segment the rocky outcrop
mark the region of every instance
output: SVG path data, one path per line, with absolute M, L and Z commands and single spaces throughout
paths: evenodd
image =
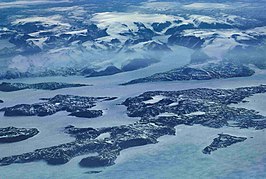
M 39 133 L 38 129 L 34 128 L 28 128 L 30 129 L 24 128 L 7 127 L 5 128 L 0 128 L 0 143 L 7 143 L 18 142 L 24 140 L 25 140 L 34 136 L 38 134 Z
M 94 118 L 102 116 L 103 114 L 102 110 L 84 110 L 80 111 L 74 112 L 68 115 L 73 116 L 87 118 Z
M 152 121 L 160 123 L 168 121 L 168 125 L 174 125 L 183 124 L 188 125 L 199 124 L 210 127 L 219 128 L 225 126 L 229 126 L 229 121 L 235 121 L 234 127 L 246 128 L 250 127 L 258 129 L 261 129 L 265 127 L 265 120 L 255 120 L 258 119 L 264 119 L 265 117 L 260 115 L 255 111 L 242 108 L 235 108 L 227 106 L 233 103 L 238 103 L 244 100 L 245 98 L 257 93 L 266 93 L 266 85 L 243 88 L 238 88 L 234 90 L 221 90 L 219 89 L 215 90 L 202 88 L 179 91 L 155 91 L 147 92 L 135 98 L 128 98 L 123 104 L 127 106 L 128 116 L 133 117 L 141 117 L 143 121 L 152 118 L 157 118 Z
M 129 98 L 123 103 L 127 108 L 128 116 L 133 117 L 140 117 L 140 120 L 132 124 L 111 127 L 95 128 L 77 128 L 73 126 L 67 126 L 63 131 L 75 139 L 74 141 L 56 146 L 46 148 L 38 149 L 32 152 L 26 153 L 19 155 L 5 157 L 0 159 L 0 165 L 9 165 L 13 163 L 25 163 L 42 160 L 46 161 L 49 165 L 57 165 L 66 163 L 74 157 L 84 155 L 91 155 L 81 160 L 79 164 L 83 167 L 98 167 L 109 166 L 115 164 L 115 160 L 122 150 L 133 147 L 157 143 L 159 137 L 166 135 L 176 135 L 174 127 L 181 124 L 188 125 L 198 124 L 213 128 L 220 128 L 224 126 L 233 127 L 238 127 L 242 128 L 245 122 L 244 126 L 258 129 L 262 129 L 266 127 L 265 125 L 257 126 L 265 123 L 264 116 L 259 115 L 256 111 L 238 108 L 228 106 L 233 103 L 238 103 L 251 95 L 266 92 L 266 85 L 260 86 L 239 88 L 230 90 L 220 89 L 208 89 L 204 88 L 176 91 L 153 91 L 144 93 L 136 97 Z M 226 135 L 220 135 L 218 139 L 206 149 L 206 153 L 213 150 L 244 140 L 245 139 Z M 229 121 L 235 122 L 235 125 L 229 125 Z M 74 101 L 72 108 L 76 108 Z M 255 122 L 250 122 L 251 119 Z
M 87 118 L 97 117 L 102 115 L 102 111 L 100 110 L 87 110 L 97 105 L 95 103 L 107 100 L 112 100 L 116 98 L 112 97 L 113 98 L 105 97 L 86 97 L 67 95 L 56 95 L 55 97 L 51 98 L 43 98 L 44 102 L 41 102 L 33 104 L 22 104 L 16 105 L 12 107 L 6 107 L 1 109 L 0 111 L 4 111 L 4 115 L 7 116 L 45 116 L 52 115 L 60 111 L 66 111 L 72 113 L 69 115 L 80 117 L 89 117 Z
M 224 78 L 245 77 L 252 76 L 255 72 L 246 66 L 234 64 L 226 62 L 222 62 L 220 63 L 212 63 L 205 65 L 199 65 L 194 67 L 190 67 L 188 66 L 175 69 L 172 70 L 167 72 L 159 73 L 143 78 L 133 80 L 123 84 L 124 85 L 134 84 L 139 83 L 153 82 L 168 81 L 177 81 L 198 80 L 207 80 Z
M 136 59 L 132 60 L 126 64 L 121 67 L 122 71 L 124 71 L 124 72 L 137 70 L 143 68 L 145 68 L 153 64 L 158 62 L 158 60 L 152 59 Z
M 126 64 L 125 64 L 120 68 L 122 69 L 115 67 L 117 66 L 109 66 L 103 70 L 97 71 L 96 71 L 92 69 L 86 69 L 83 71 L 83 75 L 84 75 L 87 77 L 93 77 L 108 76 L 116 74 L 130 71 L 134 71 L 140 69 L 145 68 L 153 64 L 158 62 L 158 60 L 152 59 L 145 59 L 139 58 L 141 59 L 134 59 L 130 61 Z M 154 48 L 156 48 L 155 46 Z
M 186 36 L 178 34 L 175 34 L 171 36 L 168 39 L 168 44 L 174 45 L 178 45 L 193 49 L 197 49 L 201 48 L 205 41 L 205 40 L 198 37 L 192 36 Z
M 9 92 L 22 90 L 27 89 L 33 89 L 50 90 L 55 90 L 64 88 L 68 88 L 79 87 L 87 86 L 89 85 L 81 84 L 72 84 L 64 83 L 52 82 L 38 83 L 34 84 L 16 83 L 10 83 L 4 82 L 0 84 L 0 91 L 5 92 Z
M 218 134 L 219 137 L 215 138 L 211 144 L 205 148 L 204 148 L 202 152 L 205 154 L 212 154 L 210 153 L 221 148 L 225 148 L 234 144 L 237 143 L 245 141 L 248 138 L 244 137 L 238 137 L 227 134 Z
M 91 70 L 89 74 L 86 75 L 86 77 L 93 77 L 106 76 L 113 75 L 119 73 L 120 73 L 123 71 L 114 66 L 109 66 L 105 69 L 100 71 Z
M 97 174 L 103 172 L 101 171 L 87 171 L 89 172 L 85 172 L 85 174 Z

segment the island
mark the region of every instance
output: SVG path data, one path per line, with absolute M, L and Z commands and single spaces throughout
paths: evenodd
M 7 143 L 18 142 L 24 140 L 25 140 L 34 136 L 38 134 L 39 133 L 38 129 L 34 128 L 21 128 L 11 127 L 8 127 L 4 128 L 0 128 L 0 143 Z
M 38 83 L 34 84 L 16 83 L 12 83 L 2 82 L 0 85 L 0 91 L 5 92 L 10 92 L 22 90 L 27 89 L 33 89 L 50 90 L 55 90 L 65 88 L 69 88 L 80 87 L 89 86 L 91 85 L 81 84 L 72 84 L 66 83 L 50 82 Z
M 245 141 L 248 138 L 244 137 L 240 137 L 234 136 L 227 134 L 218 134 L 218 137 L 213 139 L 213 142 L 208 146 L 204 148 L 202 152 L 205 154 L 211 154 L 211 152 L 212 152 L 219 149 L 220 148 L 225 148 L 234 144 L 237 143 Z
M 252 76 L 255 72 L 255 71 L 246 66 L 238 64 L 231 63 L 224 61 L 226 62 L 215 63 L 211 63 L 195 65 L 190 65 L 179 68 L 174 69 L 166 72 L 161 73 L 157 73 L 153 75 L 146 77 L 133 80 L 122 84 L 123 85 L 127 85 L 141 83 L 151 82 L 172 81 L 177 81 L 198 80 L 207 80 L 224 78 L 245 77 Z
M 0 166 L 9 165 L 15 163 L 25 163 L 43 160 L 50 165 L 55 165 L 64 164 L 70 161 L 73 157 L 88 155 L 79 161 L 80 167 L 87 167 L 91 168 L 98 167 L 102 167 L 114 165 L 117 158 L 121 151 L 133 147 L 159 143 L 157 138 L 167 135 L 176 135 L 176 131 L 175 127 L 179 125 L 200 125 L 212 128 L 221 128 L 225 126 L 237 128 L 254 128 L 258 130 L 266 129 L 266 125 L 258 126 L 265 123 L 266 117 L 259 114 L 255 111 L 242 108 L 231 107 L 230 104 L 242 102 L 246 97 L 261 93 L 266 93 L 266 85 L 247 87 L 232 89 L 215 89 L 201 88 L 177 91 L 152 91 L 146 92 L 138 96 L 127 99 L 121 104 L 127 106 L 127 113 L 129 117 L 139 117 L 140 119 L 132 124 L 110 127 L 94 128 L 90 127 L 84 128 L 80 128 L 70 125 L 64 128 L 64 132 L 75 139 L 71 142 L 51 147 L 38 149 L 34 151 L 18 155 L 4 157 L 0 159 Z M 245 139 L 224 135 L 220 135 L 218 139 L 215 139 L 215 143 L 210 145 L 212 150 L 223 145 L 230 145 L 240 140 Z M 226 141 L 220 141 L 226 138 Z M 234 125 L 230 124 L 234 121 Z
M 69 112 L 71 116 L 82 117 L 92 118 L 101 116 L 103 114 L 101 110 L 91 110 L 89 109 L 95 106 L 97 102 L 113 100 L 117 98 L 111 97 L 88 97 L 68 95 L 56 95 L 55 97 L 51 98 L 41 98 L 45 102 L 41 102 L 33 104 L 19 104 L 12 107 L 7 107 L 0 109 L 0 111 L 4 111 L 4 116 L 45 116 L 52 115 L 56 113 L 61 111 L 65 111 Z

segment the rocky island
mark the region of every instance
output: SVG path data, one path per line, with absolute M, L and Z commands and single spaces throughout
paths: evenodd
M 245 141 L 248 138 L 244 137 L 238 137 L 227 134 L 218 134 L 218 137 L 212 140 L 214 141 L 210 144 L 210 145 L 205 148 L 204 148 L 202 152 L 205 154 L 211 154 L 211 152 L 212 152 L 219 149 L 220 148 L 225 148 L 234 144 L 237 143 Z
M 5 128 L 0 128 L 0 143 L 5 143 L 18 142 L 24 140 L 25 140 L 34 136 L 38 134 L 39 133 L 38 129 L 34 128 L 28 128 L 30 129 L 25 128 L 7 127 Z
M 0 91 L 5 92 L 9 92 L 22 90 L 27 89 L 33 89 L 50 90 L 55 90 L 64 88 L 68 88 L 79 87 L 87 86 L 89 85 L 81 84 L 72 84 L 64 83 L 52 82 L 38 83 L 34 84 L 16 83 L 12 83 L 2 82 L 0 85 Z
M 262 129 L 266 126 L 257 126 L 265 122 L 265 116 L 259 115 L 256 111 L 240 108 L 230 107 L 229 104 L 238 103 L 242 101 L 247 97 L 260 93 L 266 93 L 266 84 L 261 86 L 247 87 L 232 89 L 212 89 L 202 88 L 177 91 L 152 91 L 144 93 L 136 97 L 126 99 L 123 103 L 127 108 L 128 116 L 133 117 L 140 117 L 140 120 L 131 124 L 112 127 L 94 128 L 77 128 L 73 126 L 67 126 L 63 131 L 75 139 L 71 142 L 51 147 L 39 149 L 32 152 L 6 157 L 0 159 L 0 165 L 9 165 L 15 163 L 24 163 L 42 160 L 46 161 L 49 165 L 57 165 L 66 163 L 76 156 L 89 155 L 80 161 L 80 166 L 85 167 L 98 167 L 109 166 L 115 164 L 115 160 L 122 150 L 133 147 L 157 143 L 159 137 L 166 135 L 176 135 L 175 126 L 180 125 L 192 125 L 197 124 L 213 128 L 220 128 L 225 126 L 242 128 L 243 127 Z M 210 145 L 212 149 L 226 145 L 228 146 L 242 139 L 224 135 L 220 135 L 218 142 Z M 72 104 L 67 108 L 76 108 Z M 234 125 L 230 125 L 229 122 L 234 122 Z M 254 123 L 250 122 L 251 119 Z
M 91 108 L 95 106 L 97 102 L 99 102 L 107 100 L 111 100 L 115 99 L 114 97 L 110 98 L 111 97 L 86 97 L 67 95 L 56 95 L 55 97 L 51 98 L 41 98 L 45 102 L 41 102 L 33 104 L 19 104 L 12 107 L 7 107 L 0 109 L 0 111 L 4 111 L 4 116 L 45 116 L 52 115 L 60 111 L 65 111 L 69 112 L 71 116 L 82 117 L 90 118 L 97 117 L 102 115 L 102 111 L 89 110 Z
M 243 65 L 235 64 L 227 62 L 221 62 L 219 63 L 210 63 L 203 65 L 186 66 L 184 67 L 174 69 L 167 72 L 159 73 L 152 75 L 148 77 L 136 79 L 123 84 L 121 85 L 126 85 L 140 83 L 152 82 L 169 81 L 177 81 L 198 80 L 207 80 L 224 78 L 245 77 L 253 75 L 255 72 L 251 69 L 250 68 Z

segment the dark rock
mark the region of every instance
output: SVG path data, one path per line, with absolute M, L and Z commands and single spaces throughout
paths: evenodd
M 156 123 L 171 126 L 182 124 L 188 125 L 199 124 L 214 128 L 220 128 L 224 126 L 229 126 L 228 121 L 234 121 L 237 123 L 233 127 L 247 128 L 249 127 L 259 129 L 265 128 L 265 120 L 260 120 L 265 118 L 264 116 L 260 115 L 255 111 L 242 108 L 234 108 L 227 105 L 242 102 L 245 98 L 258 93 L 266 93 L 266 85 L 261 86 L 242 88 L 238 88 L 234 90 L 215 90 L 202 88 L 178 91 L 151 91 L 134 98 L 129 98 L 122 104 L 127 106 L 128 116 L 133 117 L 141 117 L 143 121 L 151 120 Z M 157 96 L 162 96 L 164 98 L 154 103 L 147 103 L 145 102 Z M 159 114 L 169 113 L 173 115 L 165 117 L 163 116 L 159 116 Z
M 86 118 L 94 118 L 102 116 L 103 114 L 102 110 L 87 110 L 83 111 L 80 111 L 69 114 L 71 116 L 81 117 Z
M 96 71 L 92 69 L 83 69 L 82 74 L 85 75 L 87 76 L 85 77 L 95 77 L 104 76 L 108 76 L 124 72 L 137 70 L 142 68 L 146 68 L 146 67 L 150 66 L 150 65 L 158 62 L 158 60 L 152 59 L 134 59 L 130 61 L 127 64 L 123 65 L 121 69 L 120 69 L 115 66 L 109 66 L 105 69 L 104 70 Z
M 148 77 L 136 79 L 123 84 L 122 85 L 150 82 L 169 81 L 177 81 L 198 80 L 208 80 L 213 79 L 226 78 L 243 77 L 252 76 L 255 72 L 251 69 L 247 67 L 242 65 L 238 65 L 226 62 L 223 62 L 219 63 L 211 63 L 204 66 L 194 67 L 190 67 L 188 66 L 175 69 L 171 70 L 167 72 L 159 73 L 152 75 Z
M 132 60 L 128 63 L 122 66 L 121 70 L 124 71 L 132 71 L 147 67 L 154 63 L 158 62 L 157 60 L 153 59 L 136 59 Z
M 91 37 L 93 39 L 101 38 L 102 37 L 109 36 L 109 35 L 106 31 L 108 30 L 106 29 L 101 29 L 94 24 L 92 24 L 88 26 L 87 31 L 87 35 Z
M 103 172 L 101 171 L 87 171 L 89 172 L 85 172 L 85 174 L 97 174 Z
M 85 77 L 91 77 L 106 76 L 113 75 L 119 73 L 123 72 L 122 71 L 116 67 L 114 66 L 108 66 L 107 68 L 101 71 L 96 72 L 98 71 L 93 72 L 90 74 Z
M 133 147 L 145 145 L 154 143 L 152 139 L 146 138 L 148 139 L 142 138 L 133 138 L 135 139 L 131 139 L 124 141 L 123 141 L 119 143 L 119 147 L 121 147 L 121 149 L 125 149 Z
M 148 28 L 142 23 L 138 22 L 134 22 L 135 26 L 136 24 L 138 28 L 138 30 L 135 34 L 135 38 L 136 36 L 141 39 L 152 40 L 153 37 L 157 35 L 155 32 Z
M 192 36 L 184 36 L 174 35 L 170 37 L 169 36 L 168 42 L 169 44 L 174 45 L 178 45 L 193 49 L 197 49 L 201 48 L 205 41 L 205 40 L 198 37 Z
M 28 129 L 24 128 L 6 127 L 8 128 L 0 128 L 0 143 L 5 143 L 18 142 L 24 140 L 25 140 L 34 136 L 38 134 L 40 132 L 35 128 Z
M 237 127 L 238 126 L 241 128 L 248 128 L 252 127 L 256 129 L 257 130 L 261 130 L 266 128 L 266 119 L 264 120 L 258 120 L 260 121 L 249 119 L 251 120 L 239 121 L 241 122 L 237 123 Z
M 79 165 L 83 167 L 91 167 L 89 168 L 96 167 L 104 167 L 109 166 L 114 164 L 114 161 L 116 158 L 105 157 L 101 156 L 89 156 L 91 157 L 84 158 L 80 161 Z
M 161 32 L 172 24 L 171 22 L 167 21 L 163 23 L 154 23 L 151 25 L 156 32 Z
M 116 97 L 109 97 L 109 98 L 102 100 L 105 101 L 109 101 L 116 100 L 118 98 Z
M 88 76 L 96 72 L 94 69 L 90 68 L 83 68 L 81 71 L 81 75 L 86 76 Z
M 204 148 L 202 152 L 205 154 L 211 154 L 211 152 L 212 152 L 219 149 L 220 148 L 225 148 L 234 144 L 237 143 L 245 141 L 248 138 L 244 137 L 240 137 L 232 136 L 228 134 L 219 134 L 218 133 L 219 137 L 215 138 L 211 144 L 205 148 Z
M 0 84 L 0 91 L 7 92 L 17 91 L 27 89 L 33 89 L 50 90 L 55 90 L 65 88 L 80 87 L 87 86 L 89 85 L 81 84 L 74 84 L 62 83 L 54 82 L 38 83 L 34 84 L 16 83 L 10 83 L 4 82 Z
M 191 56 L 191 59 L 190 64 L 201 64 L 205 63 L 210 60 L 212 60 L 208 55 L 201 50 L 199 50 L 195 51 Z
M 67 163 L 70 160 L 70 156 L 62 149 L 58 149 L 59 150 L 55 150 L 53 153 L 53 157 L 50 157 L 46 159 L 47 163 L 51 165 L 58 165 Z
M 178 35 L 181 35 L 181 33 L 183 30 L 194 29 L 195 29 L 195 28 L 194 24 L 182 24 L 184 25 L 175 26 L 173 27 L 168 29 L 165 33 L 165 35 L 171 35 L 170 38 L 175 39 L 173 38 L 177 38 Z
M 170 47 L 167 47 L 169 46 L 165 43 L 160 43 L 152 41 L 152 42 L 144 44 L 143 47 L 144 49 L 152 51 L 157 51 L 155 52 L 162 51 L 168 51 L 166 52 L 172 51 Z
M 89 118 L 101 116 L 102 115 L 102 111 L 98 110 L 88 110 L 88 109 L 93 107 L 97 104 L 95 103 L 106 100 L 111 100 L 116 98 L 102 97 L 86 97 L 67 95 L 58 95 L 54 97 L 46 99 L 47 98 L 41 98 L 46 102 L 42 102 L 33 104 L 22 104 L 16 105 L 12 107 L 8 107 L 0 109 L 0 111 L 4 111 L 4 115 L 7 116 L 45 116 L 52 115 L 60 111 L 66 111 L 72 113 L 69 115 L 71 115 L 79 117 L 89 117 Z

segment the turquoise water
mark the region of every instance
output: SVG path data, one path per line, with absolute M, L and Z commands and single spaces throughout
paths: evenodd
M 176 128 L 177 136 L 163 136 L 158 144 L 132 148 L 123 151 L 116 161 L 116 165 L 110 167 L 89 169 L 79 167 L 78 163 L 83 156 L 75 158 L 65 165 L 55 166 L 49 166 L 42 162 L 38 162 L 26 164 L 17 164 L 5 167 L 0 167 L 0 173 L 1 179 L 18 178 L 57 178 L 62 179 L 67 178 L 118 179 L 145 179 L 150 178 L 157 179 L 186 178 L 190 179 L 197 178 L 219 178 L 223 179 L 228 178 L 265 178 L 266 174 L 266 167 L 265 163 L 266 153 L 265 149 L 266 143 L 265 139 L 266 135 L 265 131 L 243 130 L 229 128 L 213 129 L 200 126 L 182 126 Z M 248 139 L 244 142 L 233 145 L 227 148 L 218 150 L 211 155 L 204 155 L 201 150 L 208 145 L 217 134 L 223 132 L 238 136 L 246 136 Z M 85 174 L 89 171 L 102 171 L 101 173 L 95 174 Z
M 96 176 L 102 178 L 126 178 L 135 179 L 137 173 L 137 178 L 170 178 L 235 178 L 265 178 L 266 174 L 266 164 L 264 158 L 266 157 L 266 153 L 265 149 L 266 143 L 265 139 L 266 135 L 264 131 L 259 132 L 246 130 L 238 132 L 234 129 L 226 128 L 218 130 L 214 129 L 208 129 L 204 127 L 197 126 L 193 127 L 187 127 L 181 126 L 176 129 L 180 129 L 176 136 L 169 139 L 163 138 L 161 144 L 141 147 L 143 149 L 130 149 L 135 157 L 129 158 L 124 162 L 119 163 L 114 167 L 107 169 L 107 171 Z M 221 149 L 215 152 L 211 155 L 205 155 L 201 153 L 201 151 L 211 138 L 216 136 L 217 132 L 225 132 L 242 136 L 255 137 L 252 139 L 250 138 L 245 142 L 234 145 L 225 149 Z

